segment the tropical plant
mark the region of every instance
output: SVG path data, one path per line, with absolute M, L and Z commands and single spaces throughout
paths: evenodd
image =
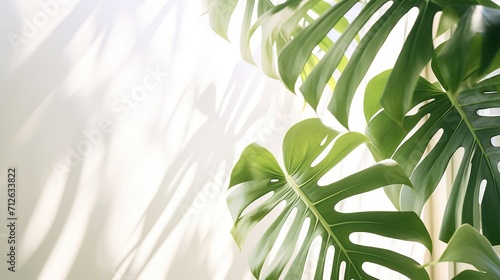
M 354 132 L 340 133 L 323 125 L 319 119 L 309 119 L 296 124 L 287 133 L 283 142 L 284 171 L 270 152 L 254 143 L 244 150 L 231 175 L 230 188 L 237 187 L 228 197 L 228 204 L 235 223 L 232 233 L 237 244 L 241 246 L 250 230 L 281 202 L 286 200 L 286 206 L 264 234 L 250 258 L 252 273 L 258 278 L 278 280 L 298 243 L 300 230 L 306 222 L 307 235 L 300 248 L 300 253 L 292 260 L 292 264 L 284 279 L 300 279 L 310 246 L 316 237 L 321 237 L 322 243 L 314 279 L 323 279 L 324 270 L 328 248 L 332 246 L 336 252 L 332 267 L 332 276 L 337 278 L 343 272 L 346 279 L 375 279 L 362 270 L 363 263 L 368 262 L 384 266 L 404 274 L 412 279 L 428 279 L 427 272 L 412 259 L 384 249 L 358 245 L 352 242 L 349 237 L 353 233 L 362 231 L 403 240 L 418 241 L 431 250 L 431 240 L 423 224 L 414 212 L 372 212 L 342 213 L 335 210 L 335 206 L 341 201 L 352 196 L 392 184 L 411 184 L 401 167 L 391 160 L 383 161 L 357 173 L 324 186 L 320 186 L 319 182 L 322 177 L 338 164 L 359 145 L 370 142 L 368 138 L 362 134 Z M 294 213 L 290 231 L 286 235 L 276 257 L 267 270 L 267 274 L 262 276 L 261 269 L 285 222 Z M 265 197 L 269 192 L 273 194 L 249 213 L 241 214 L 253 201 Z M 341 270 L 341 265 L 345 261 L 345 270 Z
M 334 91 L 327 109 L 348 129 L 350 109 L 354 94 L 391 30 L 414 8 L 418 8 L 418 14 L 392 70 L 381 73 L 370 81 L 365 91 L 364 110 L 367 123 L 366 136 L 352 132 L 342 134 L 327 128 L 317 119 L 300 123 L 290 129 L 283 143 L 285 170 L 281 169 L 270 152 L 259 146 L 251 145 L 243 152 L 231 175 L 231 187 L 236 189 L 229 195 L 228 203 L 235 222 L 233 234 L 237 243 L 242 244 L 249 230 L 281 202 L 286 201 L 286 206 L 258 243 L 251 259 L 251 270 L 257 278 L 276 279 L 282 274 L 287 263 L 292 262 L 286 279 L 300 278 L 312 239 L 320 236 L 323 244 L 314 279 L 320 279 L 324 271 L 324 254 L 327 246 L 334 246 L 336 255 L 333 261 L 332 279 L 345 272 L 344 279 L 376 279 L 363 271 L 362 263 L 372 262 L 397 271 L 413 279 L 429 279 L 424 269 L 407 258 L 390 251 L 353 244 L 348 238 L 352 232 L 369 232 L 404 240 L 414 240 L 431 248 L 423 223 L 416 218 L 445 173 L 452 157 L 462 154 L 447 203 L 440 239 L 450 244 L 440 261 L 466 261 L 482 272 L 463 272 L 455 279 L 498 279 L 499 262 L 490 245 L 500 245 L 500 149 L 496 138 L 500 137 L 500 115 L 491 112 L 500 108 L 500 53 L 500 8 L 490 0 L 393 0 L 373 0 L 360 4 L 355 0 L 343 0 L 335 3 L 319 0 L 290 0 L 277 4 L 267 0 L 247 0 L 241 34 L 242 57 L 253 63 L 249 42 L 257 29 L 261 29 L 262 69 L 269 76 L 279 78 L 291 92 L 298 88 L 307 103 L 315 109 L 328 90 Z M 388 159 L 326 186 L 318 186 L 318 180 L 356 146 L 365 142 L 377 160 Z M 401 212 L 364 212 L 347 214 L 335 211 L 334 207 L 341 199 L 383 186 L 389 198 Z M 208 4 L 212 28 L 227 39 L 227 27 L 238 0 L 210 0 Z M 296 209 L 293 230 L 289 231 L 268 274 L 262 276 L 260 271 L 272 245 L 292 209 Z M 297 242 L 298 232 L 307 219 L 309 224 L 307 236 L 295 258 L 289 260 Z M 431 60 L 431 71 L 439 82 L 433 83 L 419 75 Z M 241 215 L 248 206 L 268 193 L 273 194 L 252 211 Z M 454 35 L 435 49 L 434 38 L 446 32 Z M 470 253 L 475 247 L 477 259 L 463 258 L 456 256 Z M 411 223 L 411 233 L 401 226 L 402 216 Z M 473 248 L 461 245 L 467 238 L 479 244 Z M 332 141 L 333 147 L 327 153 L 324 144 Z M 437 14 L 441 17 L 438 25 L 433 24 Z M 434 148 L 426 152 L 435 140 Z M 346 265 L 345 270 L 340 269 L 342 262 Z M 369 21 L 378 15 L 374 24 Z
M 454 278 L 455 280 L 484 279 L 500 279 L 500 261 L 496 253 L 491 247 L 491 245 L 486 238 L 473 228 L 465 223 L 464 225 L 460 226 L 453 236 L 452 236 L 446 249 L 443 253 L 439 261 L 446 262 L 457 262 L 466 263 L 472 265 L 480 271 L 466 270 L 460 273 Z

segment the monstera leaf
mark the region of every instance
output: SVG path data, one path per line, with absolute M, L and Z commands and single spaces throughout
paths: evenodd
M 453 280 L 468 280 L 472 279 L 477 280 L 495 280 L 500 279 L 500 259 L 495 252 L 486 238 L 469 225 L 465 224 L 460 227 L 453 236 L 439 261 L 442 262 L 455 262 L 466 263 L 474 266 L 474 267 L 480 271 L 468 270 L 463 271 L 453 278 Z
M 411 279 L 429 279 L 425 270 L 412 259 L 389 250 L 355 244 L 350 239 L 351 234 L 359 232 L 371 233 L 391 238 L 420 242 L 431 250 L 431 240 L 422 222 L 414 212 L 369 212 L 343 213 L 335 210 L 335 206 L 344 199 L 391 184 L 411 184 L 402 169 L 392 160 L 382 161 L 366 169 L 325 186 L 320 186 L 319 181 L 324 175 L 337 165 L 354 149 L 360 145 L 369 141 L 363 134 L 352 132 L 342 134 L 323 125 L 319 119 L 309 119 L 296 124 L 287 133 L 283 143 L 284 171 L 270 151 L 256 144 L 251 144 L 244 150 L 231 175 L 230 187 L 232 191 L 228 198 L 228 203 L 234 222 L 232 233 L 237 244 L 241 247 L 252 228 L 281 203 L 285 202 L 284 209 L 277 215 L 258 242 L 250 257 L 251 270 L 258 279 L 276 279 L 284 275 L 286 279 L 300 279 L 304 269 L 307 256 L 313 240 L 317 237 L 321 237 L 321 247 L 317 263 L 314 279 L 322 279 L 325 272 L 327 250 L 333 246 L 334 250 L 331 279 L 339 279 L 339 275 L 344 274 L 344 279 L 376 279 L 365 272 L 362 267 L 364 263 L 374 263 L 402 273 Z M 278 251 L 268 268 L 263 270 L 263 266 L 285 223 L 294 210 L 295 215 Z M 306 220 L 309 220 L 306 237 L 299 248 L 299 235 Z M 260 198 L 260 203 L 252 209 L 247 208 Z M 287 264 L 291 265 L 289 271 L 284 271 Z M 292 257 L 297 246 L 299 253 Z M 345 270 L 340 268 L 345 262 Z
M 258 28 L 262 27 L 261 49 L 263 71 L 269 76 L 274 78 L 278 77 L 275 67 L 275 53 L 279 53 L 284 47 L 290 41 L 317 17 L 325 12 L 333 6 L 326 1 L 314 0 L 310 1 L 296 0 L 292 0 L 276 5 L 271 0 L 247 0 L 246 3 L 240 38 L 240 44 L 242 57 L 247 61 L 254 64 L 254 60 L 250 46 L 250 40 Z M 227 31 L 230 19 L 239 0 L 205 0 L 210 19 L 212 29 L 224 38 L 228 39 Z M 343 32 L 348 25 L 348 21 L 342 17 L 331 27 L 336 31 Z M 324 51 L 328 50 L 333 44 L 330 38 L 324 37 L 318 45 Z M 314 53 L 307 58 L 306 68 L 312 68 L 318 63 L 318 58 Z M 348 61 L 344 55 L 341 67 Z M 257 15 L 257 19 L 253 21 L 254 13 Z M 304 69 L 304 75 L 310 71 Z
M 333 89 L 333 96 L 329 103 L 328 108 L 345 127 L 347 127 L 350 108 L 354 94 L 380 49 L 395 26 L 414 8 L 418 8 L 418 16 L 407 37 L 388 81 L 388 90 L 384 91 L 381 101 L 390 116 L 399 122 L 411 107 L 412 94 L 417 83 L 420 72 L 432 57 L 434 52 L 432 32 L 433 22 L 437 12 L 445 10 L 458 21 L 466 14 L 482 13 L 486 24 L 490 18 L 485 7 L 497 8 L 496 4 L 488 0 L 395 0 L 373 0 L 367 1 L 351 0 L 331 1 L 309 0 L 289 0 L 275 6 L 271 0 L 247 0 L 241 35 L 242 56 L 248 61 L 254 62 L 249 45 L 250 39 L 259 27 L 262 31 L 261 45 L 262 66 L 265 73 L 272 77 L 278 77 L 274 65 L 277 60 L 280 79 L 291 91 L 295 91 L 295 85 L 298 80 L 303 80 L 300 90 L 307 102 L 316 109 L 326 87 Z M 210 15 L 212 26 L 219 34 L 226 36 L 229 21 L 238 0 L 211 0 Z M 440 33 L 456 24 L 456 20 L 448 20 L 442 27 Z M 489 41 L 484 50 L 498 49 L 498 44 Z M 492 31 L 490 39 L 497 35 Z M 352 49 L 352 55 L 346 56 Z M 369 22 L 375 18 L 377 22 Z
M 449 239 L 458 226 L 466 222 L 481 230 L 493 245 L 500 245 L 500 174 L 499 170 L 500 150 L 495 139 L 500 133 L 500 115 L 494 111 L 500 109 L 500 76 L 496 71 L 500 66 L 500 55 L 495 52 L 488 63 L 488 67 L 484 70 L 479 55 L 485 39 L 481 34 L 470 34 L 470 36 L 454 36 L 445 44 L 439 47 L 432 63 L 432 68 L 439 80 L 439 84 L 432 84 L 423 78 L 419 79 L 412 97 L 411 106 L 419 110 L 414 114 L 408 114 L 404 119 L 402 126 L 391 119 L 378 101 L 384 88 L 387 90 L 390 72 L 383 73 L 372 80 L 367 88 L 365 103 L 365 114 L 369 122 L 367 134 L 380 150 L 382 156 L 395 159 L 410 177 L 415 189 L 403 188 L 400 193 L 398 187 L 391 187 L 388 191 L 392 201 L 402 209 L 415 211 L 419 213 L 443 176 L 451 158 L 459 150 L 464 150 L 459 169 L 455 175 L 442 226 L 440 238 L 445 241 Z M 424 153 L 433 139 L 437 139 L 435 146 L 428 154 Z M 457 34 L 467 31 L 460 24 L 457 29 Z M 485 183 L 484 196 L 481 195 L 481 187 Z

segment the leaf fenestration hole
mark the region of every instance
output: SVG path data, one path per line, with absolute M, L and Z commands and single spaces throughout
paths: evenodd
M 499 92 L 497 91 L 486 91 L 483 93 L 487 95 L 492 94 L 496 94 Z
M 293 208 L 289 215 L 286 219 L 277 237 L 275 242 L 266 259 L 263 266 L 264 269 L 268 268 L 269 266 L 277 255 L 282 245 L 284 240 L 289 232 L 297 213 L 297 208 Z M 261 274 L 265 276 L 266 273 Z
M 335 252 L 335 248 L 331 245 L 330 245 L 327 250 L 326 256 L 325 259 L 325 265 L 323 273 L 323 280 L 329 280 L 332 273 L 333 263 L 334 256 Z
M 343 159 L 340 163 L 336 165 L 332 168 L 324 173 L 317 182 L 318 186 L 321 187 L 327 186 L 337 181 L 341 178 L 344 178 L 353 174 L 375 163 L 371 155 L 371 153 L 366 146 L 362 145 L 357 147 Z
M 279 179 L 271 179 L 270 182 L 273 183 L 279 182 Z
M 414 115 L 418 112 L 420 108 L 429 103 L 433 102 L 435 99 L 436 98 L 431 98 L 433 99 L 426 100 L 418 104 L 405 114 L 407 115 L 405 116 L 410 116 Z
M 343 280 L 345 279 L 346 263 L 347 262 L 343 261 L 342 262 L 339 269 L 339 280 Z
M 349 239 L 352 243 L 363 246 L 379 248 L 390 250 L 405 256 L 423 256 L 427 250 L 423 244 L 416 242 L 403 240 L 387 237 L 381 235 L 365 232 L 354 232 L 349 235 Z M 386 279 L 392 279 L 391 277 Z
M 305 218 L 303 223 L 302 226 L 301 230 L 299 234 L 298 242 L 297 243 L 297 247 L 303 246 L 302 245 L 306 237 L 310 224 L 310 218 L 308 217 L 306 218 Z
M 321 141 L 320 146 L 324 146 L 328 138 L 328 134 L 326 137 L 325 135 L 325 138 Z
M 408 279 L 409 280 L 409 278 L 402 274 L 398 272 L 383 266 L 374 263 L 368 262 L 364 262 L 362 266 L 362 269 L 368 274 L 379 279 L 399 279 L 404 280 Z
M 433 29 L 432 36 L 432 38 L 435 38 L 434 43 L 434 48 L 436 48 L 438 44 L 439 43 L 435 40 L 440 37 L 444 37 L 443 34 L 439 35 L 439 37 L 438 36 L 437 31 L 440 31 L 437 29 Z M 442 11 L 437 11 L 439 12 L 435 13 L 433 21 L 434 23 L 434 25 L 439 26 L 436 24 L 438 24 L 442 16 Z M 447 30 L 449 30 L 448 28 Z M 445 33 L 444 31 L 443 33 Z M 447 39 L 446 37 L 445 39 Z
M 294 250 L 292 254 L 289 259 L 289 260 L 284 269 L 283 272 L 279 278 L 279 280 L 286 280 L 286 278 L 285 278 L 288 273 L 293 262 L 296 258 L 307 236 L 307 233 L 310 226 L 310 218 L 306 217 L 303 222 L 299 234 L 297 241 L 295 244 Z M 296 218 L 300 219 L 300 216 Z
M 270 198 L 274 193 L 274 191 L 271 191 L 255 200 L 251 203 L 245 208 L 240 216 L 243 216 L 252 211 L 259 206 L 264 202 Z
M 311 243 L 310 247 L 309 248 L 306 260 L 304 270 L 302 275 L 301 280 L 313 280 L 316 272 L 317 267 L 319 260 L 319 255 L 321 250 L 322 244 L 322 237 L 320 236 L 316 236 Z
M 487 117 L 496 117 L 500 116 L 500 108 L 496 107 L 494 108 L 478 109 L 476 113 L 480 116 Z
M 430 150 L 429 151 L 433 149 L 440 140 L 444 132 L 445 131 L 441 128 L 436 132 L 430 140 L 429 142 L 429 146 L 426 148 Z M 425 156 L 427 156 L 426 154 Z
M 322 161 L 323 161 L 330 152 L 333 146 L 335 141 L 331 141 L 320 154 L 311 164 L 311 168 L 316 166 Z
M 500 162 L 498 162 L 497 167 L 499 174 L 500 172 Z
M 410 131 L 401 142 L 397 149 L 398 149 L 408 141 L 428 119 L 430 116 L 429 112 L 428 114 L 424 115 L 419 121 Z
M 500 135 L 498 135 L 491 138 L 491 144 L 495 147 L 500 147 Z
M 364 211 L 386 211 L 394 209 L 392 204 L 384 192 L 382 188 L 371 190 L 371 191 L 359 194 L 353 195 L 341 200 L 334 206 L 334 210 L 341 213 L 354 213 Z
M 440 140 L 444 133 L 444 131 L 441 127 L 432 137 L 428 143 L 428 144 L 421 157 L 418 163 L 419 164 L 422 162 L 435 147 Z
M 485 190 L 487 185 L 487 180 L 485 179 L 483 179 L 480 184 L 479 189 L 479 204 L 481 204 L 484 197 Z
M 311 10 L 308 10 L 307 13 L 308 17 L 309 16 L 314 20 L 316 20 L 319 16 L 319 15 Z

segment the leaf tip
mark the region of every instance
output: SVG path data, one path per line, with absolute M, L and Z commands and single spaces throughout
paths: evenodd
M 236 229 L 237 228 L 233 227 L 230 232 L 239 250 L 242 251 L 242 246 L 243 248 L 244 241 L 236 231 Z

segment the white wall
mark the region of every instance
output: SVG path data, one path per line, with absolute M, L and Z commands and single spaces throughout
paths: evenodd
M 7 166 L 16 166 L 18 173 L 17 206 L 17 273 L 8 272 L 6 262 L 0 262 L 0 279 L 36 279 L 251 279 L 246 262 L 246 253 L 239 253 L 229 233 L 232 223 L 224 200 L 230 168 L 245 145 L 257 141 L 279 154 L 282 136 L 290 125 L 312 113 L 302 113 L 303 101 L 283 89 L 279 82 L 264 77 L 259 69 L 241 61 L 237 46 L 226 42 L 211 31 L 199 1 L 173 0 L 147 1 L 134 0 L 86 1 L 70 0 L 57 2 L 53 0 L 0 2 L 0 124 L 0 180 L 5 183 Z M 0 195 L 0 260 L 7 251 L 6 188 L 2 182 Z
M 244 142 L 252 142 L 251 136 L 260 131 L 260 142 L 276 142 L 292 121 L 287 115 L 274 113 L 276 108 L 293 102 L 291 95 L 285 94 L 277 82 L 263 77 L 258 69 L 241 62 L 236 49 L 208 29 L 207 17 L 201 17 L 201 5 L 196 1 L 74 1 L 52 5 L 53 14 L 49 17 L 37 1 L 2 1 L 0 5 L 1 98 L 0 103 L 2 136 L 0 141 L 2 177 L 4 183 L 7 165 L 18 167 L 18 217 L 17 240 L 18 272 L 7 274 L 5 261 L 0 264 L 0 279 L 151 279 L 245 279 L 249 275 L 244 255 L 239 254 L 229 233 L 231 221 L 226 209 L 224 191 L 229 170 Z M 6 251 L 6 226 L 1 226 L 0 254 Z M 1 191 L 2 225 L 5 220 L 6 191 Z M 268 131 L 266 124 L 273 118 L 277 119 L 278 129 Z M 159 70 L 167 74 L 150 80 L 151 73 Z M 26 40 L 16 41 L 17 52 L 9 40 L 23 36 Z M 144 78 L 149 90 L 140 93 Z M 90 146 L 85 132 L 95 141 Z M 24 23 L 24 18 L 33 23 L 34 27 Z M 74 152 L 84 154 L 79 161 Z M 99 131 L 102 122 L 106 129 Z

